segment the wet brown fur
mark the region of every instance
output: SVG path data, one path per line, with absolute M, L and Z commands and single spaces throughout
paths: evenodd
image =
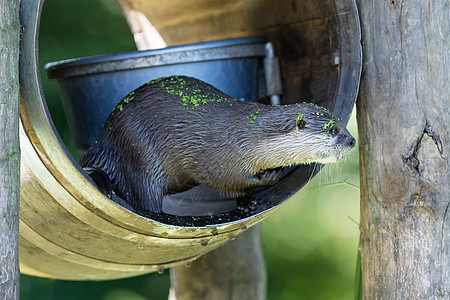
M 163 194 L 183 191 L 200 183 L 231 195 L 243 195 L 251 188 L 265 183 L 257 178 L 266 171 L 280 167 L 315 162 L 327 163 L 339 160 L 354 144 L 354 140 L 342 124 L 325 109 L 309 104 L 274 107 L 252 102 L 245 102 L 236 100 L 208 84 L 193 78 L 181 76 L 173 76 L 152 81 L 138 88 L 122 100 L 108 118 L 97 140 L 85 153 L 80 162 L 82 166 L 99 169 L 106 173 L 110 179 L 114 191 L 136 209 L 144 209 L 161 213 Z

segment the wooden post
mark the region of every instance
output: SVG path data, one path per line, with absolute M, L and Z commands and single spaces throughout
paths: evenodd
M 358 0 L 362 28 L 364 64 L 358 103 L 358 119 L 360 150 L 361 196 L 361 240 L 364 299 L 450 299 L 450 255 L 449 169 L 448 165 L 449 149 L 450 48 L 450 10 L 448 1 L 428 1 L 416 0 L 406 1 Z
M 18 68 L 19 46 L 19 0 L 5 0 L 0 2 L 0 299 L 19 299 L 19 256 L 18 251 L 19 229 L 19 199 L 20 185 L 19 168 L 20 158 L 18 121 L 19 123 L 19 91 Z
M 213 299 L 223 300 L 230 299 L 265 299 L 266 291 L 266 274 L 265 265 L 261 243 L 261 225 L 256 225 L 226 244 L 194 261 L 190 267 L 180 266 L 171 269 L 171 288 L 169 298 L 170 300 Z

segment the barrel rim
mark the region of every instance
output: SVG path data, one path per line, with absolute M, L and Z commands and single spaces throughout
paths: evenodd
M 268 39 L 263 36 L 252 36 L 247 37 L 228 39 L 172 46 L 164 48 L 120 53 L 100 55 L 69 59 L 47 63 L 44 67 L 50 79 L 54 79 L 92 74 L 125 70 L 163 65 L 177 64 L 202 61 L 251 57 L 261 57 L 265 55 Z

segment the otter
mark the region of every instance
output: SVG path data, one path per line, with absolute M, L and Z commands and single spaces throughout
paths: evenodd
M 184 76 L 170 76 L 152 80 L 131 92 L 117 104 L 105 123 L 97 139 L 83 155 L 80 161 L 82 167 L 98 170 L 108 176 L 113 191 L 138 211 L 145 210 L 157 213 L 162 212 L 162 199 L 165 194 L 180 192 L 200 184 L 206 185 L 230 196 L 242 196 L 248 194 L 253 187 L 276 184 L 282 174 L 282 167 L 316 162 L 329 163 L 340 161 L 355 144 L 355 140 L 340 121 L 327 110 L 314 104 L 304 103 L 290 105 L 274 106 L 237 100 L 209 84 L 195 78 Z

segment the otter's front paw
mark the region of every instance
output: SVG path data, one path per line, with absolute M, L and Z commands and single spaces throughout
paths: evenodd
M 283 173 L 283 171 L 282 167 L 279 167 L 279 168 L 263 170 L 259 170 L 257 174 L 252 177 L 252 181 L 255 182 L 259 183 L 261 185 L 273 185 L 277 183 L 281 178 Z

